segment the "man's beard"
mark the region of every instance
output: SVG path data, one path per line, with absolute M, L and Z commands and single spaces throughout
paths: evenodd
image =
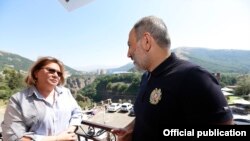
M 140 72 L 145 72 L 147 70 L 143 69 L 145 68 L 139 67 L 139 65 L 134 62 L 135 69 Z

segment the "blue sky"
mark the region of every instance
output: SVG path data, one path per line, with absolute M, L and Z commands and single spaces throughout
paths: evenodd
M 127 56 L 127 44 L 128 34 L 135 22 L 144 16 L 154 15 L 162 18 L 167 24 L 172 42 L 172 48 L 184 46 L 193 47 L 202 47 L 216 49 L 237 49 L 250 50 L 250 0 L 95 0 L 81 7 L 69 12 L 63 6 L 58 0 L 0 0 L 0 50 L 17 54 L 35 61 L 38 57 L 45 56 L 54 56 L 61 60 L 67 65 L 76 69 L 86 70 L 90 70 L 98 68 L 117 67 L 127 64 L 132 61 Z

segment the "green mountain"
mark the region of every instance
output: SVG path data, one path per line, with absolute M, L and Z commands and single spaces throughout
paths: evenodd
M 250 51 L 246 50 L 242 50 L 222 49 L 215 49 L 199 48 L 183 47 L 179 47 L 171 50 L 176 53 L 177 56 L 183 59 L 188 60 L 201 66 L 205 68 L 211 72 L 232 73 L 250 73 Z M 1 51 L 0 52 L 0 71 L 2 71 L 5 66 L 9 66 L 13 67 L 18 70 L 20 70 L 27 71 L 33 62 L 33 61 L 21 56 L 14 54 Z M 108 69 L 108 73 L 127 71 L 135 67 L 132 63 L 130 63 L 117 68 Z M 67 66 L 65 66 L 66 70 L 70 72 L 72 74 L 82 74 L 81 72 Z
M 250 51 L 246 50 L 241 50 L 221 49 L 216 49 L 198 48 L 184 47 L 180 47 L 178 48 L 172 49 L 172 52 L 175 52 L 178 57 L 189 61 L 199 65 L 206 69 L 212 73 L 220 72 L 221 73 L 240 73 L 244 74 L 246 73 L 250 73 Z M 134 69 L 134 65 L 131 63 L 120 67 L 116 69 L 114 68 L 111 70 L 127 71 L 131 69 Z
M 196 48 L 185 47 L 182 47 L 178 48 L 171 50 L 176 53 L 177 56 L 183 59 L 188 60 L 201 66 L 205 68 L 211 72 L 233 73 L 250 73 L 250 51 L 244 50 L 221 49 L 216 49 Z
M 12 67 L 17 70 L 28 71 L 29 67 L 35 62 L 31 60 L 26 58 L 19 55 L 6 52 L 0 51 L 0 73 L 4 68 L 5 67 Z M 81 72 L 74 69 L 70 67 L 65 65 L 65 67 L 66 71 L 67 71 L 71 74 L 82 74 Z

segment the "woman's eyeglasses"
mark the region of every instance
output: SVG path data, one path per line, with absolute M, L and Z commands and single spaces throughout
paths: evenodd
M 52 68 L 41 68 L 47 70 L 50 74 L 54 74 L 56 72 L 59 77 L 62 77 L 62 72 L 56 70 Z

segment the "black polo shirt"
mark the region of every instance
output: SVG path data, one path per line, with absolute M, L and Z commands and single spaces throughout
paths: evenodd
M 162 128 L 172 125 L 195 124 L 206 124 L 226 121 L 232 118 L 232 114 L 228 107 L 227 102 L 222 92 L 219 84 L 215 77 L 201 67 L 184 60 L 178 59 L 174 53 L 162 63 L 151 73 L 147 72 L 142 76 L 142 79 L 139 93 L 136 100 L 134 109 L 136 114 L 133 138 L 134 141 L 149 140 L 159 140 L 158 137 L 159 133 L 162 134 Z

